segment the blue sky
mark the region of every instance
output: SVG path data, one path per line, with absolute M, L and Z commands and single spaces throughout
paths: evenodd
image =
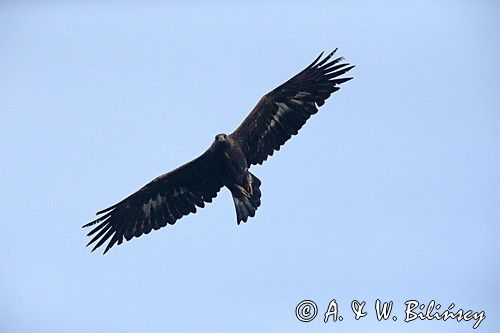
M 0 147 L 1 157 L 0 332 L 99 332 L 103 331 L 246 332 L 360 332 L 471 332 L 473 322 L 427 321 L 403 323 L 404 301 L 413 299 L 487 312 L 478 332 L 493 332 L 499 327 L 500 235 L 500 123 L 499 34 L 500 6 L 493 1 L 389 2 L 292 2 L 285 6 L 267 2 L 161 3 L 118 2 L 52 3 L 4 1 L 0 6 Z M 214 203 L 171 226 L 117 247 L 105 256 L 89 252 L 81 225 L 92 219 L 95 213 L 135 191 L 151 179 L 197 156 L 210 145 L 215 134 L 232 132 L 262 96 L 309 64 L 321 51 L 335 49 L 356 67 L 353 76 L 282 150 L 253 171 L 262 181 L 263 203 L 255 218 L 245 225 L 237 226 L 230 193 L 223 189 Z M 320 315 L 310 323 L 299 322 L 294 315 L 295 306 L 305 298 L 317 302 Z M 393 300 L 398 321 L 377 322 L 372 307 L 376 299 Z M 344 321 L 325 324 L 320 320 L 332 298 L 337 299 Z M 366 300 L 368 316 L 356 322 L 350 310 L 351 300 Z

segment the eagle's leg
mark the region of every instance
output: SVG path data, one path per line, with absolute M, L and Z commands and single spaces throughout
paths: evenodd
M 248 198 L 252 197 L 251 196 L 251 194 L 243 187 L 239 185 L 237 185 L 235 186 L 239 189 L 242 194 Z
M 255 176 L 254 176 L 250 173 L 248 173 L 246 178 L 247 182 L 248 190 L 244 187 L 240 185 L 237 184 L 236 186 L 247 198 L 251 198 L 253 194 L 253 185 L 252 176 L 256 178 Z
M 247 180 L 249 187 L 249 193 L 251 197 L 253 194 L 253 181 L 252 177 L 254 177 L 258 180 L 257 178 L 250 173 L 249 172 L 247 176 Z M 259 181 L 260 183 L 260 180 Z

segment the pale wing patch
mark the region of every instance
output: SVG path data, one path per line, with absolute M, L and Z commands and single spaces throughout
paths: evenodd
M 287 105 L 285 103 L 277 102 L 274 104 L 278 105 L 279 108 L 277 114 L 278 117 L 281 117 L 282 115 L 291 111 L 291 108 Z
M 158 193 L 155 199 L 151 198 L 147 203 L 143 204 L 143 205 L 142 209 L 146 218 L 149 218 L 151 214 L 151 209 L 155 209 L 157 207 L 161 206 L 166 201 L 166 197 L 161 195 Z
M 294 97 L 295 98 L 301 98 L 306 97 L 311 95 L 310 93 L 301 91 L 297 93 Z
M 151 209 L 156 209 L 157 207 L 161 207 L 166 201 L 166 197 L 161 195 L 158 193 L 156 197 L 151 199 L 147 202 L 143 204 L 142 209 L 144 213 L 145 218 L 149 218 L 151 214 Z M 187 191 L 187 189 L 183 187 L 178 188 L 180 189 L 175 189 L 172 195 L 174 197 L 184 196 Z
M 179 190 L 175 189 L 173 193 L 174 198 L 175 197 L 179 197 L 177 196 L 183 195 L 188 192 L 187 191 L 186 188 L 182 187 L 180 187 Z

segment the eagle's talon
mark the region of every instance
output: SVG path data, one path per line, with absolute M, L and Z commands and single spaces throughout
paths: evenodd
M 239 190 L 240 188 L 241 193 L 243 193 L 247 198 L 251 198 L 252 194 L 250 191 L 250 194 L 247 190 L 246 192 L 246 189 L 241 186 L 238 185 Z

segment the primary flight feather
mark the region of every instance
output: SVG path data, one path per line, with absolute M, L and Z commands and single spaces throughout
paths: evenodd
M 323 52 L 306 68 L 286 82 L 265 95 L 261 99 L 239 127 L 231 135 L 218 134 L 209 149 L 196 159 L 174 170 L 156 178 L 134 193 L 116 204 L 98 212 L 99 217 L 82 227 L 95 226 L 87 235 L 92 237 L 87 246 L 94 244 L 93 251 L 108 241 L 104 254 L 115 245 L 158 229 L 176 221 L 186 215 L 196 212 L 196 207 L 204 207 L 205 203 L 213 200 L 221 188 L 225 186 L 231 191 L 236 210 L 237 223 L 246 222 L 249 217 L 253 217 L 260 204 L 261 195 L 259 179 L 247 170 L 252 165 L 261 164 L 287 141 L 293 135 L 297 134 L 310 116 L 316 113 L 330 95 L 339 89 L 339 85 L 353 78 L 351 77 L 340 77 L 355 66 L 344 62 L 342 57 L 332 59 L 337 49 L 322 59 Z

